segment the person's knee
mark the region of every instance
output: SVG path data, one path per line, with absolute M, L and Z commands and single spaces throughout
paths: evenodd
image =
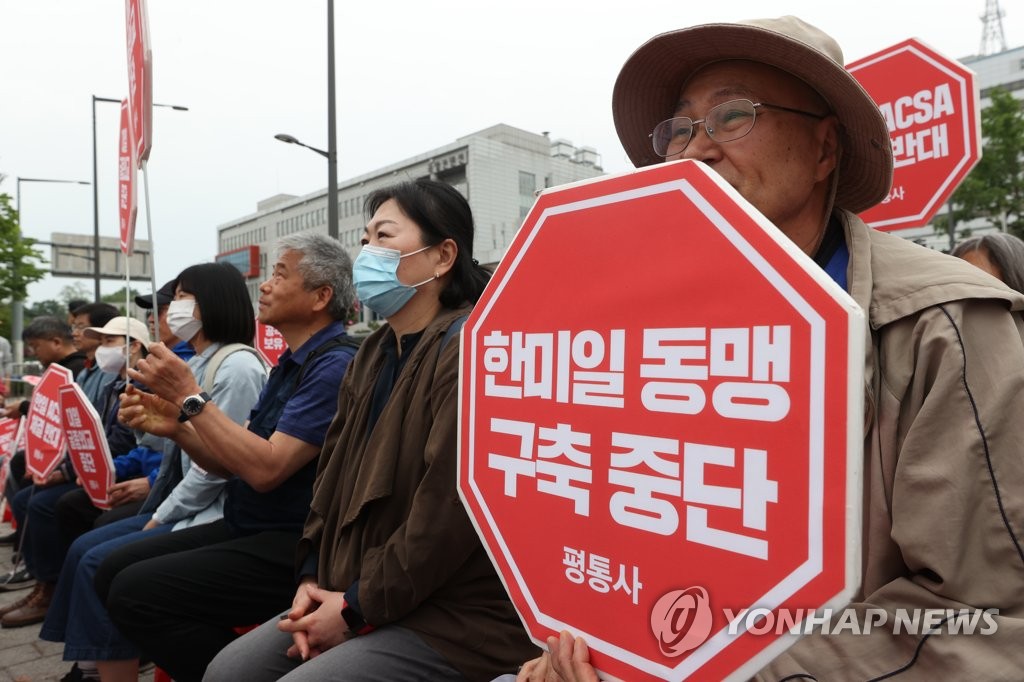
M 104 582 L 101 589 L 101 572 L 106 563 L 104 561 L 94 579 L 94 585 L 112 620 L 125 631 L 129 631 L 137 625 L 137 615 L 149 610 L 151 591 L 142 565 L 135 564 L 111 575 L 103 576 L 110 582 Z

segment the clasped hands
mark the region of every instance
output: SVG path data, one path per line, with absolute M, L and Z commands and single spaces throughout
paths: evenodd
M 345 604 L 344 593 L 320 589 L 313 578 L 307 578 L 300 585 L 296 593 L 291 610 L 278 623 L 279 630 L 292 634 L 293 642 L 285 654 L 291 658 L 297 658 L 306 661 L 349 639 L 348 627 L 341 614 Z

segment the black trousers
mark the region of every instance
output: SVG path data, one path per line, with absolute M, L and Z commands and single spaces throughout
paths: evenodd
M 101 510 L 93 505 L 84 489 L 77 488 L 61 496 L 57 501 L 55 511 L 60 536 L 66 550 L 76 538 L 94 528 L 135 515 L 142 506 L 143 500 L 131 502 L 106 511 Z
M 289 608 L 295 593 L 294 553 L 299 531 L 269 531 L 238 537 L 223 520 L 130 543 L 110 554 L 97 570 L 95 586 L 115 625 L 153 661 L 179 682 L 200 682 L 208 664 L 221 649 L 236 638 L 234 627 L 258 624 Z

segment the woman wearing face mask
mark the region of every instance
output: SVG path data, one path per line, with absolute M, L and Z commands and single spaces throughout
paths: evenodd
M 65 642 L 64 659 L 77 662 L 71 674 L 77 679 L 134 680 L 138 678 L 138 650 L 115 628 L 93 587 L 95 571 L 106 556 L 118 548 L 142 538 L 208 523 L 222 517 L 226 480 L 192 465 L 188 454 L 167 440 L 164 460 L 150 495 L 138 516 L 93 530 L 78 538 L 68 551 L 53 600 L 39 637 L 45 640 Z M 243 423 L 266 381 L 266 369 L 251 345 L 255 330 L 252 305 L 244 279 L 234 267 L 224 264 L 209 263 L 192 266 L 181 272 L 171 286 L 176 296 L 168 307 L 167 322 L 176 337 L 187 341 L 197 352 L 188 362 L 193 374 L 218 407 L 238 423 Z
M 312 504 L 297 557 L 301 581 L 290 610 L 227 646 L 208 667 L 204 680 L 408 680 L 489 680 L 522 657 L 536 654 L 458 498 L 456 487 L 457 399 L 459 356 L 458 330 L 490 276 L 472 260 L 473 224 L 468 204 L 454 187 L 423 179 L 377 191 L 368 198 L 364 246 L 353 267 L 354 282 L 362 303 L 387 319 L 387 324 L 365 340 L 342 382 L 338 411 L 321 453 Z

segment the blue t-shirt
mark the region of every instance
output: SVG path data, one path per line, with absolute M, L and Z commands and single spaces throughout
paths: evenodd
M 312 353 L 325 344 L 345 337 L 344 324 L 335 321 L 312 336 L 297 351 L 286 350 L 270 377 L 249 417 L 249 430 L 267 439 L 275 430 L 319 447 L 323 444 L 327 430 L 337 410 L 338 393 L 342 378 L 354 353 L 354 348 L 338 344 L 319 353 L 306 364 L 301 383 L 295 385 L 304 364 Z M 228 482 L 224 513 L 225 521 L 234 531 L 245 534 L 268 530 L 301 530 L 309 510 L 317 463 L 315 457 L 275 489 L 265 493 L 259 493 L 243 480 L 235 476 Z

